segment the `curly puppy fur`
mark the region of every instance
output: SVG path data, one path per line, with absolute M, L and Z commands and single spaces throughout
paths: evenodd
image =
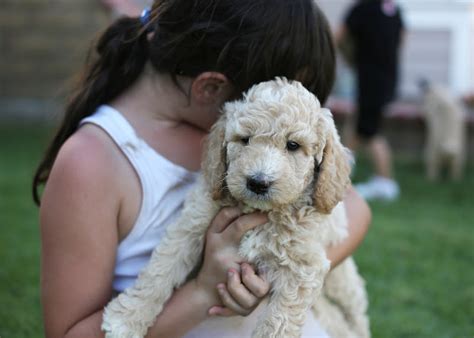
M 299 337 L 308 312 L 311 308 L 332 337 L 368 337 L 367 300 L 364 283 L 350 257 L 328 275 L 330 263 L 325 254 L 326 246 L 339 242 L 347 235 L 345 209 L 341 202 L 350 183 L 350 166 L 346 152 L 341 144 L 330 111 L 321 107 L 318 99 L 298 82 L 279 78 L 254 86 L 239 100 L 226 104 L 222 115 L 211 131 L 203 164 L 203 175 L 187 198 L 180 219 L 168 228 L 167 235 L 153 253 L 149 264 L 138 277 L 136 284 L 110 302 L 104 313 L 103 329 L 107 337 L 122 338 L 143 337 L 176 287 L 180 286 L 199 261 L 203 248 L 207 227 L 219 209 L 225 206 L 240 206 L 246 212 L 260 210 L 269 212 L 269 222 L 246 233 L 240 244 L 240 255 L 263 272 L 272 286 L 267 307 L 251 336 L 262 338 L 280 337 L 284 338 Z
M 460 102 L 453 98 L 447 89 L 437 85 L 429 85 L 424 96 L 423 110 L 425 114 L 427 133 L 425 149 L 425 154 L 426 172 L 429 179 L 434 180 L 439 179 L 443 167 L 447 167 L 449 171 L 449 175 L 452 180 L 461 180 L 465 163 L 466 135 L 465 115 Z

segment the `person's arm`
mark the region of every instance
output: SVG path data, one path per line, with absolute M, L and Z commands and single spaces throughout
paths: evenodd
M 78 133 L 62 149 L 54 166 L 44 192 L 40 212 L 42 246 L 41 283 L 41 296 L 43 309 L 45 333 L 47 338 L 80 337 L 87 338 L 104 337 L 101 328 L 103 309 L 113 296 L 112 284 L 118 238 L 117 216 L 120 208 L 120 185 L 116 176 L 109 173 L 114 163 L 109 151 L 92 137 L 84 137 Z M 177 317 L 180 321 L 175 336 L 171 330 L 167 331 L 166 337 L 179 336 L 184 322 L 194 324 L 204 319 L 208 308 L 217 303 L 206 297 L 190 283 L 178 290 L 170 301 L 160 323 L 172 323 Z M 160 325 L 156 325 L 156 330 L 161 330 Z
M 176 291 L 166 305 L 162 313 L 158 316 L 154 325 L 149 330 L 146 338 L 162 337 L 173 338 L 182 336 L 210 316 L 223 316 L 246 315 L 252 312 L 255 308 L 266 295 L 270 287 L 268 283 L 255 275 L 255 271 L 247 263 L 245 276 L 245 280 L 241 284 L 239 270 L 242 260 L 238 255 L 238 249 L 242 236 L 249 230 L 268 221 L 266 215 L 260 214 L 250 214 L 241 216 L 241 211 L 237 208 L 225 208 L 216 215 L 207 232 L 204 254 L 204 262 L 196 278 L 191 280 L 181 288 Z M 226 295 L 221 303 L 222 294 L 218 295 L 217 288 L 227 281 L 228 288 L 225 289 Z M 236 272 L 232 277 L 228 275 L 229 271 Z M 235 279 L 239 276 L 238 283 Z
M 120 208 L 120 177 L 110 174 L 110 168 L 114 166 L 108 150 L 99 142 L 94 142 L 94 137 L 81 137 L 76 134 L 62 149 L 55 163 L 44 192 L 40 212 L 42 248 L 41 253 L 41 294 L 46 338 L 80 337 L 89 338 L 104 337 L 101 328 L 103 309 L 113 296 L 112 284 L 118 238 L 117 216 Z M 149 333 L 149 337 L 159 336 L 179 337 L 212 314 L 220 315 L 219 311 L 209 313 L 211 306 L 221 304 L 216 291 L 216 285 L 226 281 L 228 270 L 239 265 L 237 252 L 240 236 L 252 227 L 265 222 L 266 218 L 249 216 L 237 217 L 241 214 L 221 212 L 213 223 L 222 233 L 216 232 L 207 238 L 206 248 L 210 248 L 204 262 L 206 267 L 200 271 L 201 283 L 194 279 L 175 291 Z M 252 297 L 255 304 L 260 301 L 260 297 Z
M 356 191 L 352 186 L 348 192 L 344 200 L 348 223 L 348 236 L 344 241 L 337 245 L 329 247 L 327 251 L 328 258 L 331 262 L 331 268 L 335 267 L 354 252 L 363 240 L 368 230 L 372 217 L 370 208 L 366 202 Z
M 42 198 L 40 212 L 41 240 L 41 298 L 43 310 L 45 334 L 47 338 L 78 337 L 102 337 L 100 326 L 103 308 L 112 296 L 112 279 L 118 238 L 117 225 L 117 216 L 119 204 L 115 182 L 110 174 L 107 153 L 95 139 L 75 135 L 63 146 L 53 167 Z

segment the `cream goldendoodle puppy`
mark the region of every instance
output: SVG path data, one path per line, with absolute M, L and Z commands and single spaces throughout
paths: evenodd
M 253 86 L 240 100 L 226 104 L 222 115 L 213 128 L 209 137 L 202 176 L 187 199 L 180 219 L 169 227 L 165 239 L 154 251 L 149 264 L 139 276 L 135 285 L 110 302 L 105 311 L 103 329 L 109 338 L 143 337 L 174 289 L 183 283 L 188 275 L 199 262 L 204 244 L 206 230 L 216 213 L 224 206 L 240 206 L 246 212 L 257 210 L 268 211 L 269 223 L 248 232 L 241 241 L 240 253 L 243 258 L 265 272 L 265 276 L 272 286 L 267 306 L 253 333 L 253 337 L 299 337 L 307 312 L 311 307 L 322 324 L 333 337 L 369 337 L 368 322 L 365 312 L 367 304 L 364 286 L 352 260 L 348 259 L 328 275 L 330 263 L 325 254 L 326 247 L 343 239 L 346 235 L 345 209 L 341 201 L 350 183 L 350 166 L 346 152 L 341 144 L 330 111 L 321 107 L 316 97 L 299 83 L 278 79 Z

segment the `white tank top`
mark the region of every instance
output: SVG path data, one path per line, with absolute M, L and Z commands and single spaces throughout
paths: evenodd
M 97 125 L 107 133 L 120 149 L 134 168 L 139 178 L 142 189 L 142 199 L 139 214 L 131 231 L 120 243 L 117 249 L 113 287 L 115 291 L 121 292 L 133 284 L 140 271 L 148 262 L 153 250 L 160 242 L 167 226 L 173 222 L 179 215 L 187 192 L 199 175 L 173 163 L 159 154 L 137 135 L 128 121 L 116 110 L 109 106 L 103 105 L 92 115 L 82 120 L 80 124 L 89 123 Z
M 113 140 L 127 158 L 137 173 L 142 187 L 142 201 L 138 217 L 130 233 L 118 246 L 113 284 L 114 290 L 121 292 L 133 284 L 140 271 L 148 262 L 154 247 L 159 244 L 165 232 L 166 227 L 170 224 L 179 216 L 188 190 L 196 181 L 198 173 L 190 171 L 169 161 L 158 153 L 136 134 L 133 128 L 121 113 L 109 106 L 103 105 L 92 115 L 82 120 L 80 124 L 91 123 L 101 127 Z M 227 318 L 215 317 L 208 319 L 186 334 L 184 338 L 241 338 L 250 337 L 259 317 L 265 309 L 266 302 L 262 302 L 248 317 L 231 317 Z M 303 338 L 330 338 L 310 311 L 303 330 Z

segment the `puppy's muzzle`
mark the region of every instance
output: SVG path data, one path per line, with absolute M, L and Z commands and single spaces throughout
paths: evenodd
M 267 179 L 263 176 L 263 175 L 259 174 L 247 178 L 247 183 L 246 185 L 249 190 L 258 195 L 263 195 L 267 193 L 269 189 L 273 182 Z

